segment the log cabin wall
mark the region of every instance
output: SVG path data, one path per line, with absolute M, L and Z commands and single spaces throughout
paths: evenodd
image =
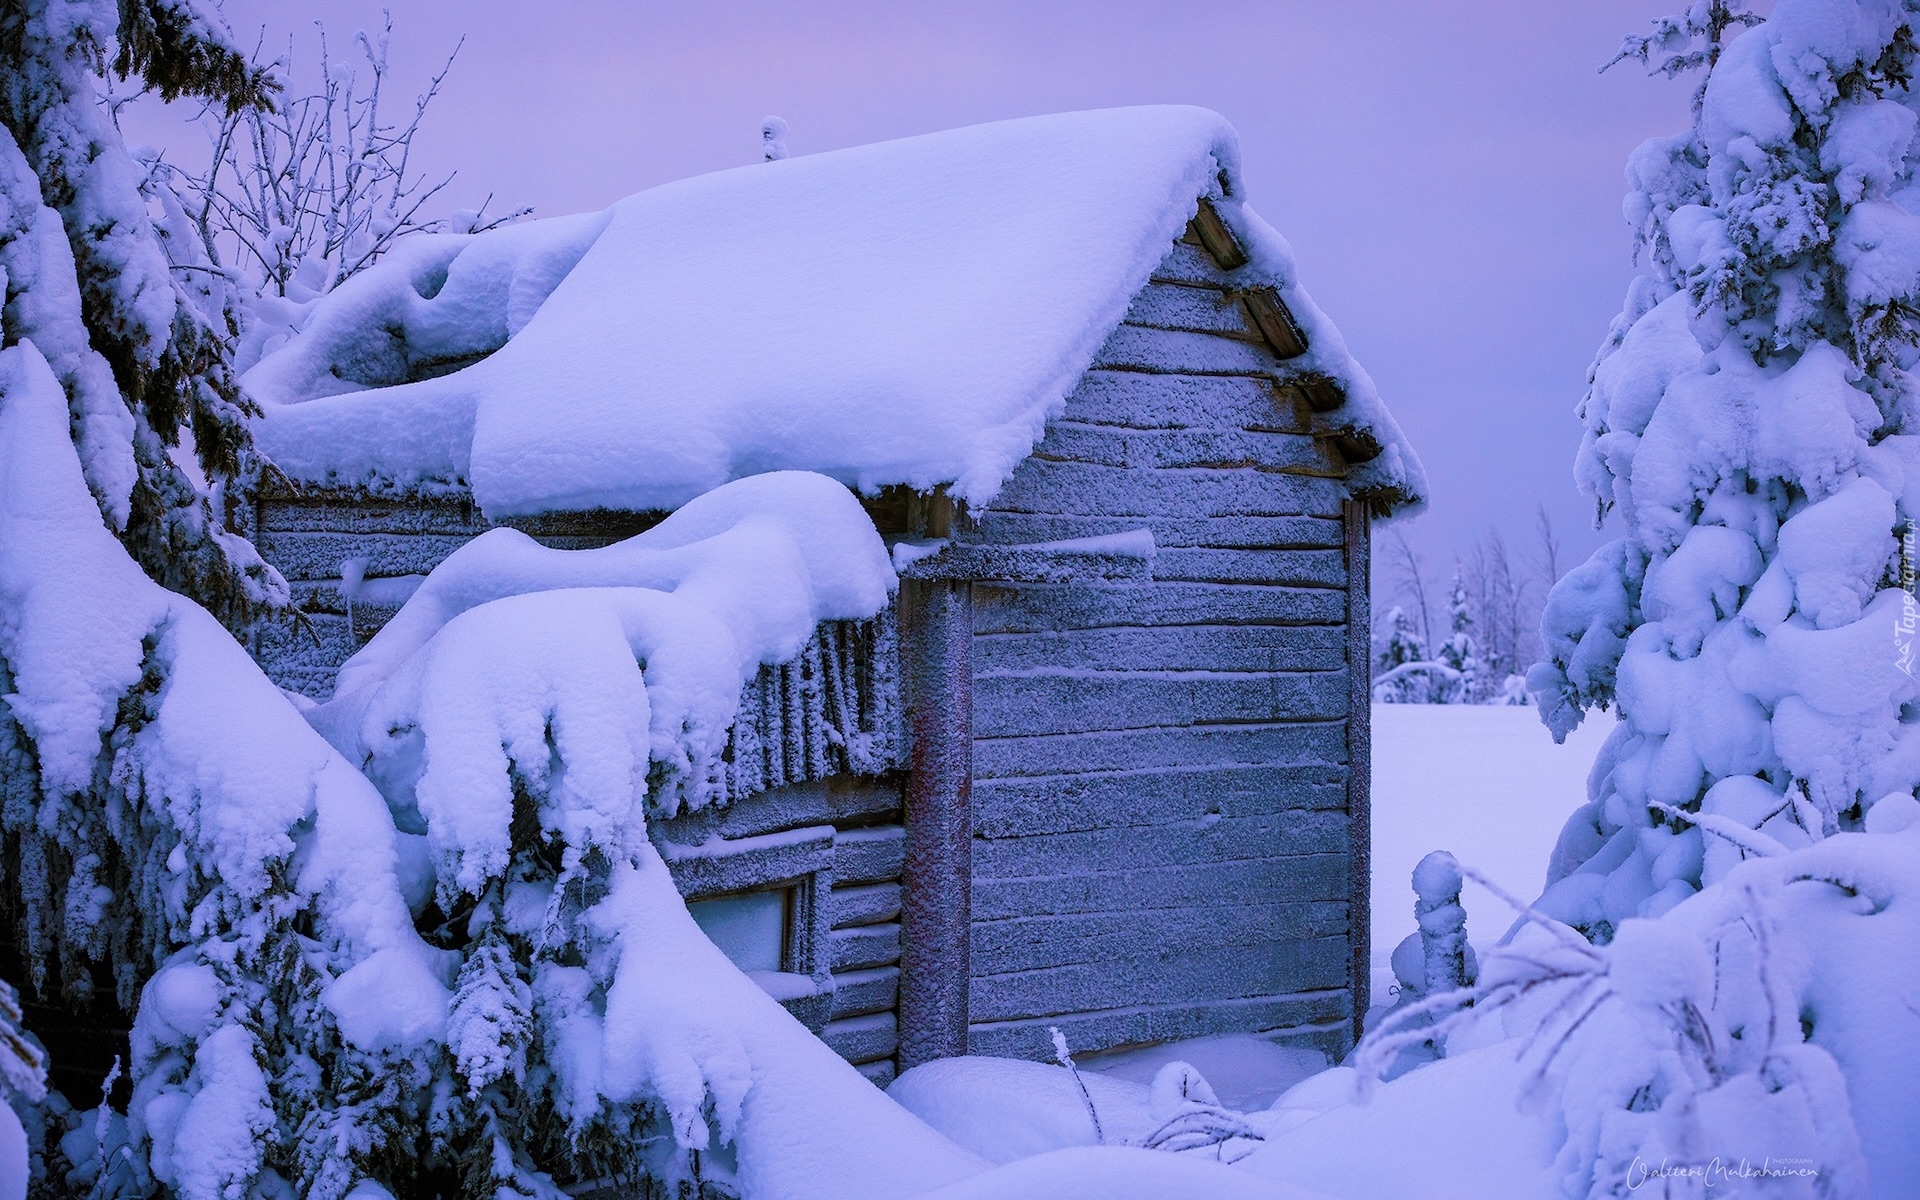
M 1119 586 L 975 584 L 973 600 L 973 857 L 970 1042 L 973 1053 L 1049 1058 L 1048 1026 L 1059 1025 L 1077 1051 L 1251 1029 L 1338 1053 L 1351 1044 L 1353 933 L 1350 924 L 1348 545 L 1341 455 L 1313 434 L 1312 416 L 1217 262 L 1197 245 L 1180 242 L 1156 271 L 1036 449 L 965 536 L 981 542 L 1032 543 L 1150 528 L 1157 546 L 1152 582 Z

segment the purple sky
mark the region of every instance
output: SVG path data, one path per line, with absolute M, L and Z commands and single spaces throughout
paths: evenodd
M 1150 102 L 1196 103 L 1221 111 L 1239 128 L 1252 204 L 1293 242 L 1306 286 L 1339 325 L 1425 461 L 1433 483 L 1433 508 L 1407 530 L 1443 576 L 1453 556 L 1492 526 L 1531 551 L 1534 504 L 1544 502 L 1570 550 L 1581 557 L 1598 541 L 1570 477 L 1584 371 L 1631 277 L 1629 233 L 1619 214 L 1624 158 L 1640 140 L 1684 126 L 1688 84 L 1647 79 L 1631 66 L 1596 74 L 1623 36 L 1677 5 L 1671 0 L 1504 0 L 1454 6 L 1403 0 L 1191 2 L 658 4 L 616 0 L 413 0 L 394 9 L 393 66 L 409 97 L 463 32 L 468 41 L 418 143 L 428 171 L 459 170 L 446 206 L 533 204 L 539 216 L 591 209 L 655 183 L 755 160 L 762 116 L 785 116 L 795 155 L 1023 114 Z M 275 47 L 323 22 L 339 46 L 357 28 L 378 26 L 382 5 L 354 0 L 226 0 L 230 21 L 244 42 L 264 25 Z

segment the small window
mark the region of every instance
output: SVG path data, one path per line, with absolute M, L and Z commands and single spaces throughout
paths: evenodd
M 792 888 L 782 888 L 725 895 L 688 902 L 688 911 L 707 936 L 744 972 L 783 970 L 792 903 Z

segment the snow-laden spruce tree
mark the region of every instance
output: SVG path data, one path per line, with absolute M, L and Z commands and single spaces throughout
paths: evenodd
M 1724 0 L 1703 0 L 1622 50 L 1667 75 L 1704 67 L 1690 130 L 1643 144 L 1629 159 L 1626 215 L 1637 226 L 1642 273 L 1591 369 L 1576 476 L 1601 513 L 1618 517 L 1621 534 L 1553 588 L 1543 624 L 1548 658 L 1529 677 L 1545 722 L 1562 738 L 1591 709 L 1613 705 L 1621 718 L 1590 776 L 1590 799 L 1561 834 L 1541 907 L 1604 942 L 1625 918 L 1663 913 L 1747 855 L 1736 827 L 1788 848 L 1874 824 L 1874 807 L 1920 783 L 1920 712 L 1913 675 L 1912 539 L 1900 550 L 1920 504 L 1920 196 L 1914 90 L 1916 6 L 1902 0 L 1782 0 L 1765 23 Z
M 48 360 L 68 397 L 87 480 L 105 519 L 149 575 L 171 589 L 193 596 L 233 629 L 287 602 L 286 584 L 228 524 L 226 489 L 260 470 L 246 423 L 248 407 L 229 370 L 229 330 L 207 317 L 172 270 L 141 193 L 141 179 L 98 95 L 103 74 L 137 75 L 165 98 L 199 96 L 232 110 L 268 105 L 276 85 L 234 48 L 218 12 L 196 0 L 124 0 L 117 5 L 77 0 L 0 0 L 0 274 L 6 281 L 0 347 L 31 339 Z
M 1389 671 L 1401 665 L 1426 661 L 1426 648 L 1412 619 L 1401 607 L 1395 606 L 1384 617 L 1382 623 L 1386 631 L 1376 658 L 1376 672 Z
M 1449 603 L 1450 633 L 1439 649 L 1436 658 L 1461 676 L 1460 694 L 1457 702 L 1470 703 L 1479 699 L 1485 686 L 1484 671 L 1474 633 L 1474 622 L 1469 595 L 1461 572 L 1457 569 L 1451 584 Z

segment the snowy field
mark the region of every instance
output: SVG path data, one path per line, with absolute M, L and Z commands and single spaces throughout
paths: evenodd
M 1450 850 L 1463 864 L 1479 869 L 1521 899 L 1532 901 L 1542 890 L 1549 854 L 1568 814 L 1585 801 L 1587 770 L 1616 722 L 1607 712 L 1594 715 L 1557 746 L 1532 706 L 1430 705 L 1377 705 L 1372 708 L 1373 749 L 1372 948 L 1374 1001 L 1385 1002 L 1392 977 L 1388 961 L 1395 946 L 1415 930 L 1411 871 L 1431 850 Z M 1463 894 L 1470 940 L 1483 950 L 1503 934 L 1515 916 L 1505 904 L 1471 881 Z

